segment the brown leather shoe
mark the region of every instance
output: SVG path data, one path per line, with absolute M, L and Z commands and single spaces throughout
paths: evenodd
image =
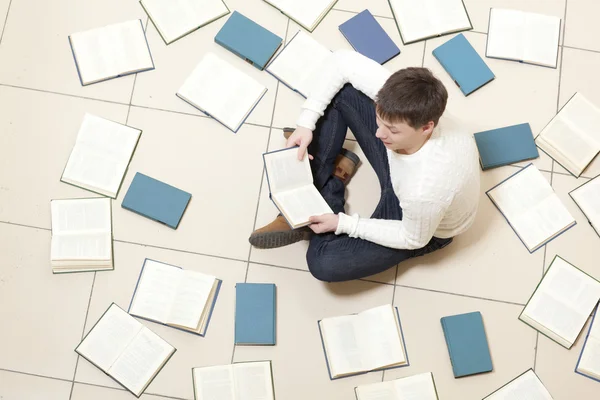
M 310 240 L 311 232 L 308 226 L 293 230 L 282 215 L 279 215 L 274 221 L 267 225 L 254 231 L 249 238 L 251 245 L 257 248 L 268 249 L 286 246 L 302 240 Z

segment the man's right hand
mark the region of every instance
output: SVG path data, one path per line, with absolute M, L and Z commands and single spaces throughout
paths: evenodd
M 313 133 L 310 129 L 302 127 L 297 127 L 287 141 L 286 148 L 289 148 L 295 146 L 299 146 L 298 153 L 298 159 L 303 160 L 307 150 L 307 148 L 312 141 L 313 137 Z M 310 155 L 308 155 L 311 160 L 314 158 Z

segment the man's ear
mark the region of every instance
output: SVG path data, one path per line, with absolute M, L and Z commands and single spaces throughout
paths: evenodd
M 428 123 L 422 126 L 422 134 L 426 136 L 431 134 L 433 132 L 435 125 L 433 121 L 429 121 Z

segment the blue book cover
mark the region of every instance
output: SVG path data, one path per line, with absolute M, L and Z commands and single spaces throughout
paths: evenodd
M 155 220 L 175 229 L 177 228 L 191 198 L 191 194 L 145 175 L 137 172 L 122 202 L 122 207 L 146 217 Z
M 433 50 L 433 55 L 440 63 L 458 86 L 464 95 L 468 95 L 493 80 L 495 76 L 488 66 L 475 50 L 463 34 L 460 34 Z
M 401 51 L 368 10 L 364 10 L 339 26 L 341 32 L 356 51 L 377 62 L 383 64 L 399 54 Z
M 276 341 L 276 286 L 272 284 L 246 283 L 236 283 L 235 329 L 235 344 L 260 345 L 275 345 Z
M 481 132 L 474 134 L 475 141 L 479 152 L 482 169 L 485 170 L 519 162 L 532 159 L 539 157 L 539 153 L 534 141 L 533 135 L 529 123 L 515 125 Z
M 279 37 L 235 10 L 215 37 L 215 42 L 237 55 L 261 70 L 263 70 L 280 46 L 283 40 Z
M 487 339 L 484 328 L 482 317 L 480 312 L 469 313 L 445 317 L 441 318 L 441 322 L 450 357 L 451 362 L 455 378 L 486 372 L 492 371 L 493 368 Z

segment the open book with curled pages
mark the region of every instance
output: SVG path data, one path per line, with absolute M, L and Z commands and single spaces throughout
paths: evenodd
M 296 0 L 263 0 L 279 10 L 284 14 L 310 32 L 312 32 L 335 4 L 338 0 L 304 0 L 300 1 Z
M 192 368 L 192 374 L 195 400 L 218 400 L 222 399 L 235 400 L 275 400 L 275 392 L 274 388 L 271 361 L 254 361 L 252 362 L 242 362 L 229 365 L 225 365 L 197 368 Z
M 586 217 L 592 227 L 600 237 L 600 175 L 599 175 L 578 187 L 569 193 L 571 197 Z
M 515 400 L 519 399 L 534 400 L 553 400 L 553 399 L 549 392 L 532 369 L 530 369 L 512 380 L 483 399 L 484 400 Z

